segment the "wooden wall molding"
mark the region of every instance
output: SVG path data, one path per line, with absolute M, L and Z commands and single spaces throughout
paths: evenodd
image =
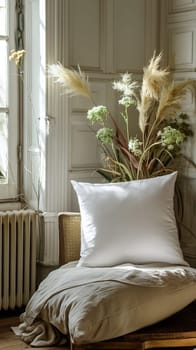
M 152 0 L 145 2 L 145 60 L 147 63 L 152 56 L 155 51 L 159 54 L 160 48 L 160 41 L 159 43 L 160 35 L 160 2 L 156 0 Z
M 68 172 L 68 167 L 67 160 L 69 151 L 67 145 L 67 141 L 69 132 L 68 127 L 69 103 L 69 98 L 64 94 L 62 94 L 62 89 L 51 80 L 53 79 L 47 79 L 47 114 L 52 117 L 49 128 L 50 131 L 47 137 L 46 152 L 46 185 L 45 211 L 47 212 L 60 211 L 67 206 L 67 199 L 66 192 Z M 68 31 L 68 0 L 46 0 L 46 16 L 48 21 L 46 25 L 46 30 L 47 64 L 53 64 L 60 60 L 66 66 L 68 62 L 67 48 L 64 43 L 67 39 Z
M 143 67 L 151 57 L 155 48 L 159 50 L 159 6 L 157 0 L 148 0 L 148 5 L 143 1 L 137 1 L 123 0 L 123 7 L 120 0 L 93 0 L 86 0 L 82 2 L 75 0 L 46 0 L 48 24 L 47 29 L 47 63 L 54 63 L 59 60 L 67 67 L 80 65 L 82 70 L 86 71 L 89 76 L 96 103 L 108 105 L 118 118 L 118 104 L 115 97 L 115 93 L 112 89 L 112 81 L 120 78 L 118 74 L 128 71 L 135 74 L 136 79 L 140 78 L 143 71 Z M 50 133 L 47 138 L 47 148 L 46 161 L 47 173 L 46 182 L 47 194 L 45 204 L 46 211 L 71 209 L 72 200 L 69 196 L 70 179 L 74 177 L 80 180 L 85 171 L 89 172 L 90 167 L 95 180 L 97 176 L 93 169 L 99 165 L 99 152 L 91 139 L 96 135 L 91 135 L 84 117 L 90 107 L 86 100 L 80 97 L 68 98 L 62 95 L 59 89 L 52 82 L 48 81 L 47 113 L 53 118 L 50 124 Z M 90 151 L 85 155 L 85 149 Z M 80 145 L 82 141 L 82 147 L 80 153 Z M 56 180 L 54 185 L 54 177 Z
M 170 0 L 169 3 L 169 13 L 180 12 L 186 11 L 190 11 L 194 9 L 196 9 L 196 1 L 194 0 Z

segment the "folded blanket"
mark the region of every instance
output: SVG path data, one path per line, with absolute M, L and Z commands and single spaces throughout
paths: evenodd
M 88 342 L 95 339 L 97 341 L 121 335 L 144 326 L 168 316 L 177 309 L 171 307 L 171 311 L 162 314 L 155 317 L 151 315 L 149 321 L 133 323 L 133 319 L 126 321 L 125 313 L 123 314 L 124 323 L 119 330 L 115 319 L 115 328 L 113 325 L 113 316 L 105 319 L 106 314 L 115 308 L 114 313 L 119 312 L 120 305 L 122 299 L 122 308 L 124 313 L 128 308 L 134 309 L 141 301 L 134 301 L 135 294 L 142 295 L 148 296 L 148 304 L 156 290 L 157 295 L 164 295 L 166 289 L 173 298 L 173 291 L 184 291 L 185 286 L 193 286 L 194 290 L 188 298 L 182 304 L 178 302 L 177 311 L 190 302 L 196 297 L 196 270 L 190 267 L 178 266 L 154 266 L 150 265 L 140 266 L 129 264 L 106 268 L 99 268 L 77 267 L 75 262 L 65 265 L 49 274 L 41 283 L 39 287 L 30 300 L 25 311 L 21 316 L 22 323 L 18 329 L 14 329 L 15 333 L 20 334 L 24 340 L 34 346 L 51 345 L 62 342 L 62 337 L 59 336 L 58 329 L 61 334 L 70 335 L 72 340 L 76 342 Z M 97 323 L 93 320 L 92 309 L 97 313 Z M 97 332 L 105 323 L 106 331 Z M 118 311 L 116 308 L 116 302 L 118 302 Z M 130 311 L 128 316 L 133 318 Z M 164 288 L 163 292 L 157 291 Z M 107 298 L 107 305 L 104 304 Z M 87 332 L 91 333 L 90 338 Z

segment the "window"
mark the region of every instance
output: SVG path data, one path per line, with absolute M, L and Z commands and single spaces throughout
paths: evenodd
M 15 34 L 16 12 L 16 4 L 14 0 L 0 0 L 0 79 L 0 200 L 12 199 L 17 197 L 18 185 L 18 162 L 17 158 L 19 138 L 18 137 L 18 99 L 19 93 L 18 76 L 16 66 L 13 62 L 9 62 L 10 49 L 15 49 Z

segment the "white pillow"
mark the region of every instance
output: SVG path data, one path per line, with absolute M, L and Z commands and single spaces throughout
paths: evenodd
M 96 184 L 77 182 L 72 180 L 71 182 L 77 194 L 81 215 L 81 248 L 79 266 L 100 267 L 117 265 L 125 263 L 141 264 L 160 263 L 184 265 L 189 265 L 185 261 L 180 247 L 173 205 L 173 200 L 175 184 L 177 172 L 171 174 L 154 178 L 140 180 L 136 180 L 128 182 Z

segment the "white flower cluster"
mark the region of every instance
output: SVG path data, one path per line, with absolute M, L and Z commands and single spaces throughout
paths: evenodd
M 121 80 L 113 82 L 113 89 L 118 91 L 122 93 L 121 100 L 120 98 L 119 103 L 127 108 L 133 104 L 135 103 L 135 90 L 138 86 L 137 82 L 136 82 L 132 80 L 132 75 L 128 73 L 124 73 L 126 74 L 121 75 Z
M 87 119 L 91 121 L 92 125 L 93 124 L 96 122 L 97 122 L 103 125 L 104 123 L 104 118 L 107 116 L 108 112 L 107 107 L 100 105 L 98 106 L 94 106 L 92 109 L 88 110 L 87 117 Z
M 128 145 L 129 150 L 137 157 L 140 157 L 142 154 L 142 150 L 141 148 L 142 144 L 137 137 L 133 137 L 135 138 L 131 138 Z
M 162 131 L 158 131 L 157 135 L 161 138 L 161 142 L 162 146 L 167 148 L 167 149 L 171 151 L 175 150 L 176 146 L 178 147 L 185 139 L 185 136 L 181 131 L 171 127 L 172 126 L 166 126 L 168 127 L 164 127 Z

